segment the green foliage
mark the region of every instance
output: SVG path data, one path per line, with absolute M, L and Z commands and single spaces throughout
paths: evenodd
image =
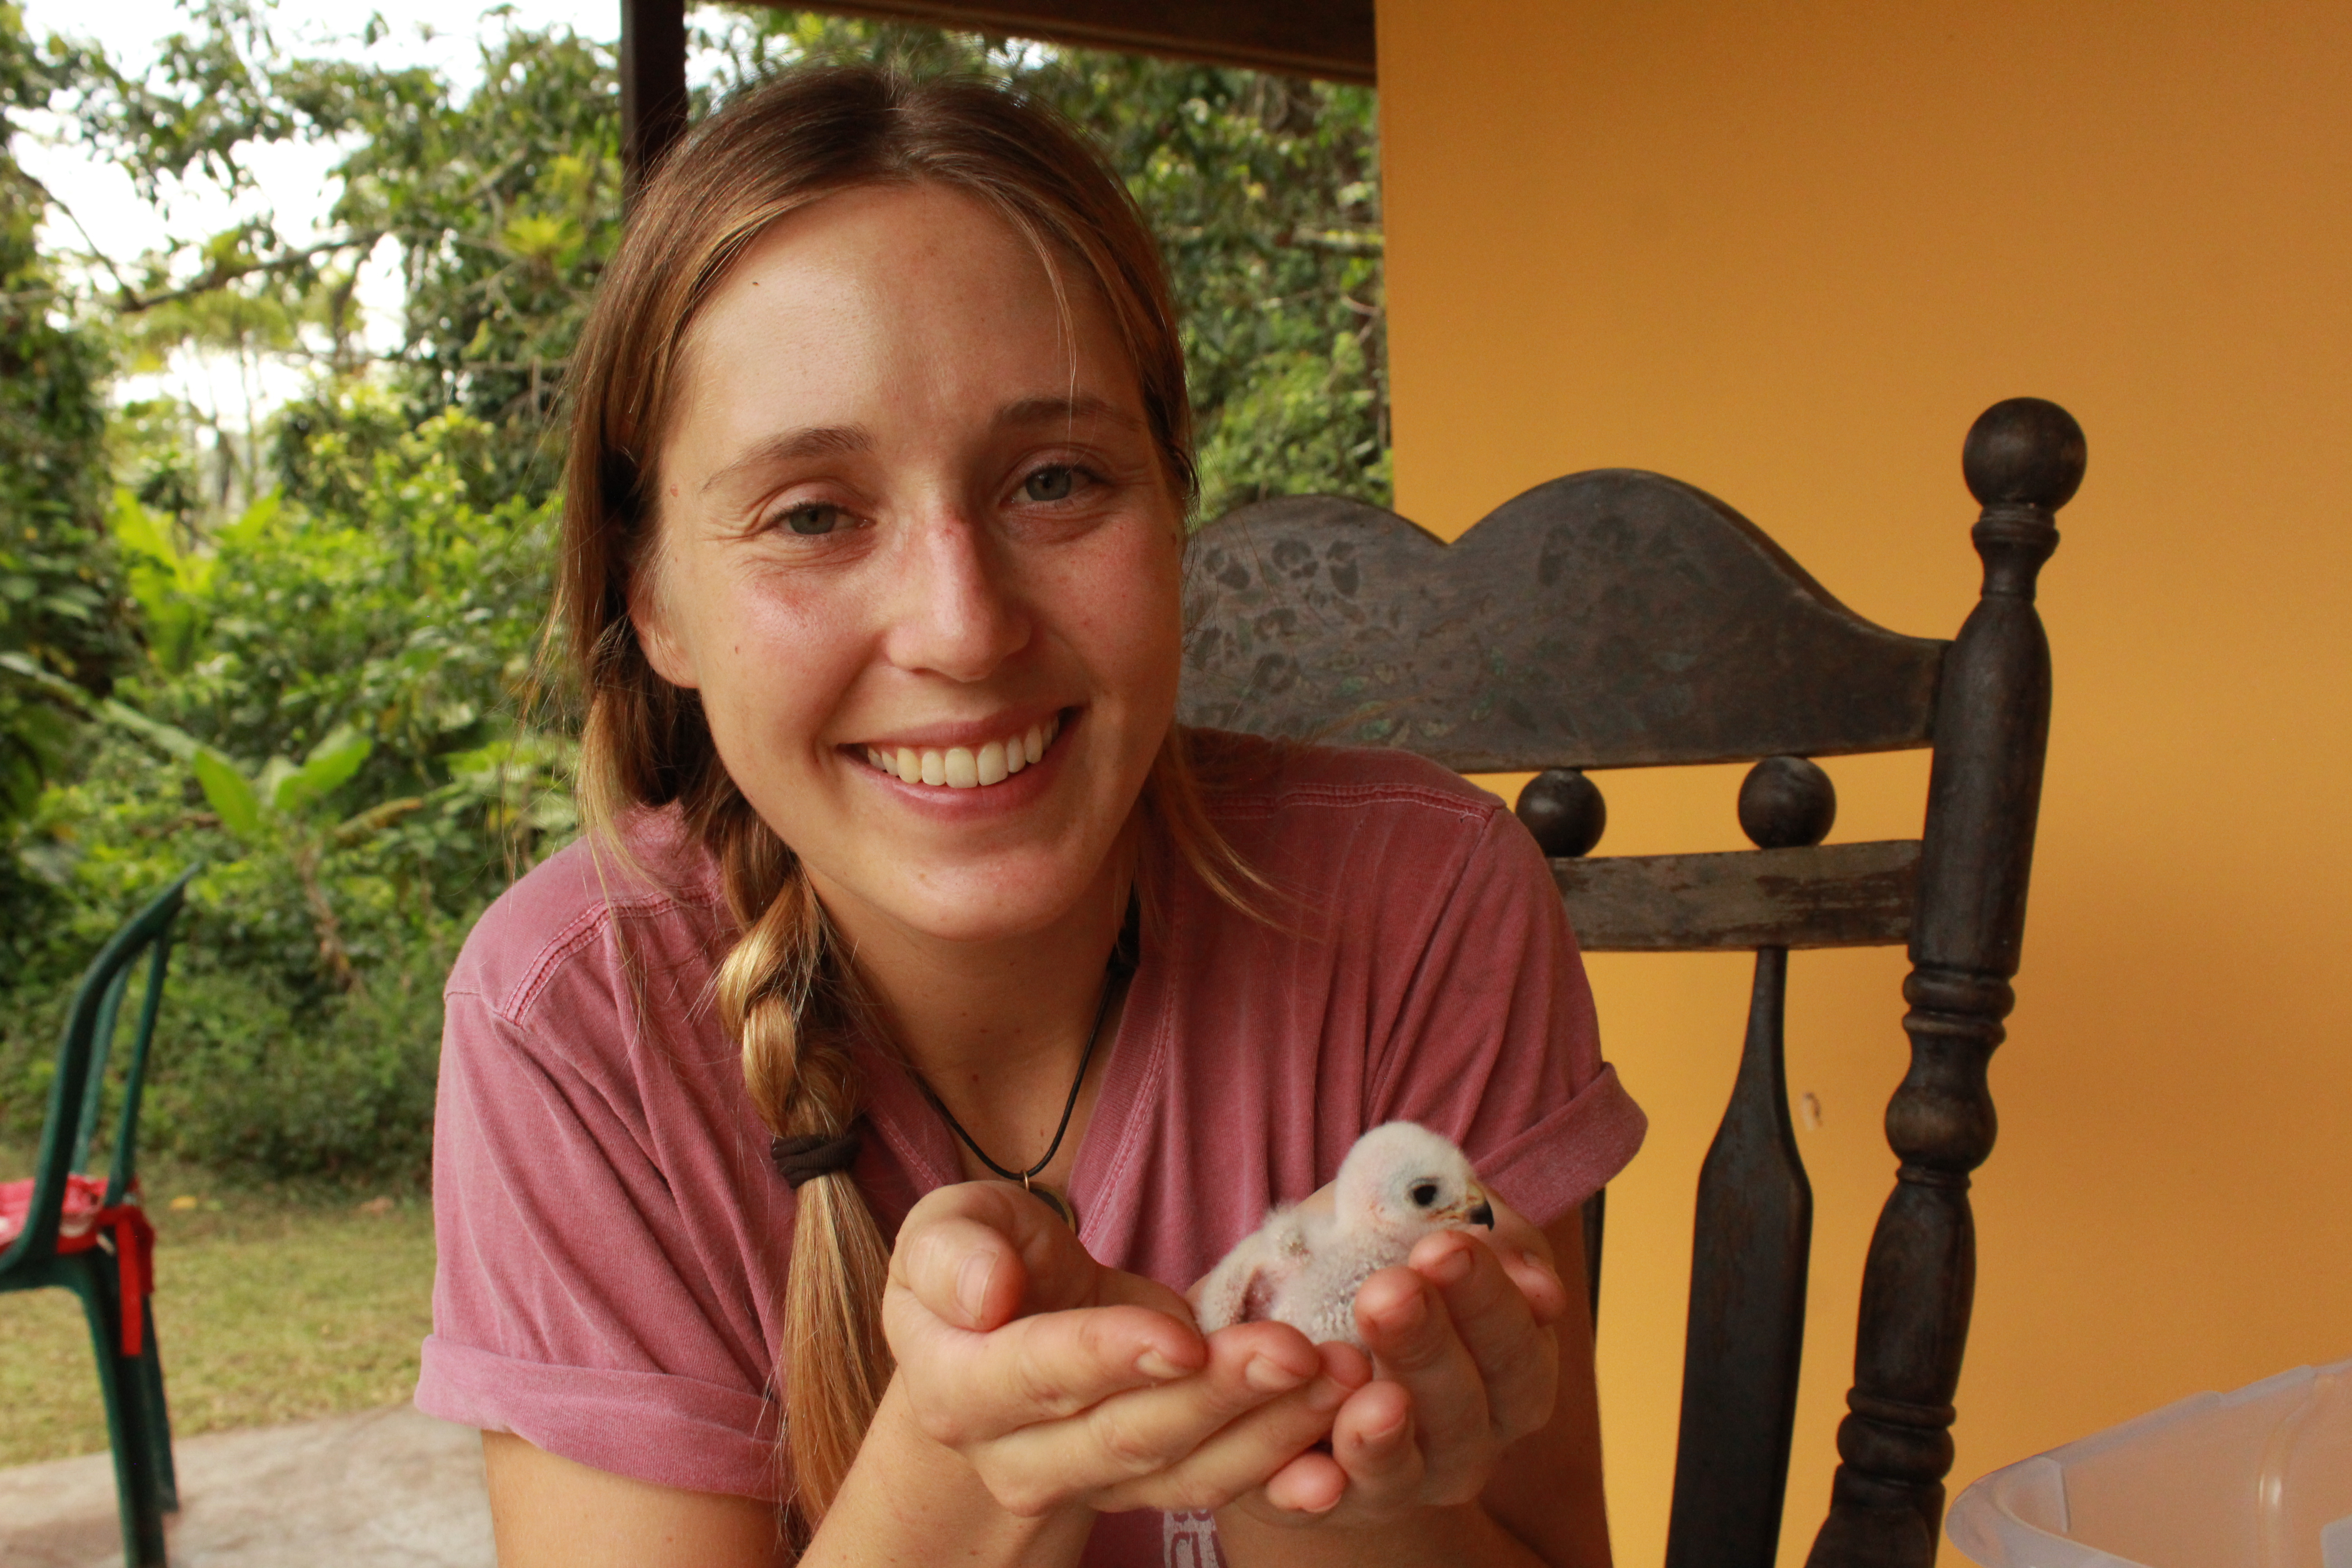
M 481 480 L 498 493 L 542 498 L 554 480 L 548 421 L 593 287 L 617 238 L 619 198 L 617 86 L 613 49 L 559 28 L 530 31 L 502 23 L 483 43 L 481 87 L 461 100 L 436 72 L 285 54 L 269 31 L 268 7 L 249 0 L 202 0 L 189 6 L 193 28 L 168 40 L 154 71 L 133 79 L 89 51 L 71 54 L 81 132 L 154 195 L 177 179 L 205 178 L 234 190 L 250 185 L 246 153 L 257 143 L 304 140 L 344 146 L 328 238 L 287 237 L 264 220 L 163 247 L 142 259 L 119 306 L 138 362 L 154 363 L 181 343 L 310 361 L 345 374 L 364 363 L 352 305 L 357 266 L 383 244 L 396 247 L 407 297 L 392 380 L 411 419 L 457 407 L 493 432 Z M 298 496 L 311 485 L 310 437 L 336 429 L 332 393 L 288 411 L 269 453 L 279 485 Z
M 149 186 L 192 174 L 244 183 L 243 148 L 270 139 L 332 140 L 354 148 L 337 168 L 336 237 L 303 244 L 253 224 L 149 258 L 135 348 L 152 356 L 180 342 L 287 350 L 306 323 L 327 331 L 326 361 L 342 370 L 360 363 L 348 321 L 352 268 L 381 242 L 397 246 L 409 294 L 394 384 L 415 416 L 459 406 L 499 434 L 488 472 L 502 491 L 542 496 L 555 480 L 546 426 L 585 307 L 618 237 L 618 99 L 612 49 L 562 30 L 504 29 L 483 45 L 484 85 L 461 101 L 433 73 L 282 56 L 250 0 L 205 0 L 149 79 L 89 67 L 79 101 L 83 131 Z M 1002 79 L 1059 110 L 1105 145 L 1161 238 L 1183 308 L 1207 515 L 1268 494 L 1321 490 L 1384 501 L 1389 491 L 1375 110 L 1370 90 L 1237 70 L 747 6 L 700 39 L 709 81 L 698 106 L 801 59 L 893 61 L 916 73 L 959 72 Z M 275 477 L 290 494 L 304 490 L 320 410 L 296 409 L 279 425 Z
M 271 35 L 267 0 L 184 0 L 190 23 L 137 78 L 83 46 L 31 47 L 0 0 L 0 83 L 11 106 L 56 102 L 152 196 L 187 180 L 249 190 L 251 150 L 272 141 L 336 145 L 331 234 L 291 237 L 259 218 L 126 258 L 83 258 L 103 286 L 77 301 L 35 246 L 38 192 L 0 204 L 0 1139 L 31 1135 L 58 1014 L 88 954 L 159 885 L 196 861 L 149 1100 L 150 1147 L 257 1173 L 352 1181 L 421 1177 L 427 1152 L 442 975 L 469 924 L 517 872 L 573 835 L 572 742 L 534 684 L 552 569 L 557 404 L 579 326 L 620 228 L 614 50 L 565 31 L 490 25 L 481 88 L 461 98 L 435 72 L 289 54 Z M 1238 71 L 744 7 L 697 37 L 704 100 L 803 58 L 857 58 L 995 77 L 1055 107 L 1104 143 L 1165 246 L 1185 325 L 1206 513 L 1269 494 L 1322 490 L 1385 500 L 1388 473 L 1373 101 L 1370 92 Z M 101 410 L 106 363 L 151 369 L 185 349 L 311 365 L 310 388 L 256 429 L 167 397 Z M 353 279 L 389 247 L 406 287 L 399 347 L 373 360 L 352 309 Z
M 18 166 L 10 152 L 18 110 L 45 106 L 59 84 L 53 64 L 33 49 L 16 6 L 0 0 L 0 651 L 16 657 L 0 667 L 0 845 L 34 805 L 42 785 L 67 767 L 75 737 L 74 707 L 36 679 L 40 671 L 55 675 L 92 694 L 104 693 L 132 649 L 115 564 L 101 526 L 104 349 L 96 335 L 77 322 L 49 259 L 39 253 L 35 239 L 48 205 L 47 193 Z M 0 899 L 16 903 L 34 897 L 15 875 L 11 858 L 0 857 Z
M 374 451 L 355 516 L 267 500 L 197 547 L 176 544 L 168 520 L 118 494 L 115 530 L 140 563 L 133 580 L 149 623 L 182 628 L 103 700 L 85 705 L 92 724 L 79 777 L 46 792 L 29 828 L 55 914 L 0 1032 L 0 1123 L 20 1137 L 39 1110 L 47 1049 L 76 970 L 116 921 L 191 859 L 209 867 L 193 886 L 167 1004 L 170 1048 L 159 1054 L 150 1133 L 155 1147 L 281 1174 L 414 1175 L 425 1157 L 438 1029 L 438 982 L 471 920 L 523 865 L 567 839 L 576 826 L 567 792 L 570 742 L 525 722 L 552 551 L 551 509 L 518 500 L 478 509 L 460 468 L 485 437 L 481 424 L 453 409 Z M 379 393 L 354 385 L 337 401 L 339 416 L 363 425 Z

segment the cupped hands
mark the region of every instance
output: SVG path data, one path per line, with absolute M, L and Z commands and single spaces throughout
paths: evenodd
M 1328 1454 L 1306 1454 L 1236 1505 L 1254 1519 L 1277 1524 L 1347 1528 L 1388 1522 L 1415 1510 L 1467 1503 L 1479 1497 L 1510 1444 L 1543 1427 L 1553 1413 L 1559 1380 L 1559 1344 L 1551 1327 L 1568 1311 L 1568 1299 L 1544 1234 L 1498 1200 L 1491 1237 L 1451 1230 L 1422 1238 L 1403 1265 L 1374 1273 L 1359 1290 L 1355 1304 L 1357 1326 L 1372 1355 L 1372 1378 L 1351 1391 L 1333 1418 Z
M 904 1401 L 925 1437 L 963 1458 L 1002 1509 L 1028 1519 L 1065 1510 L 1213 1510 L 1264 1491 L 1312 1497 L 1328 1459 L 1307 1450 L 1332 1432 L 1335 1416 L 1370 1375 L 1363 1356 L 1346 1346 L 1316 1347 L 1286 1324 L 1242 1324 L 1203 1339 L 1184 1300 L 1163 1285 L 1098 1264 L 1046 1207 L 1010 1184 L 982 1182 L 942 1187 L 919 1201 L 900 1228 L 883 1302 L 883 1320 Z M 1311 1473 L 1285 1485 L 1287 1474 L 1303 1465 Z

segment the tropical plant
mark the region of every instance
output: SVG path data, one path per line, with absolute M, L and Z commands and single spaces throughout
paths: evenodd
M 571 837 L 570 742 L 530 721 L 552 542 L 551 508 L 517 500 L 477 509 L 462 470 L 487 435 L 481 423 L 452 409 L 370 454 L 356 516 L 267 500 L 194 546 L 176 542 L 171 519 L 119 492 L 113 517 L 142 617 L 165 632 L 104 699 L 43 674 L 43 693 L 87 721 L 79 774 L 43 791 L 16 862 L 46 887 L 57 918 L 19 973 L 0 1028 L 0 1133 L 37 1113 L 49 1024 L 79 963 L 124 909 L 190 861 L 201 861 L 167 1002 L 175 1044 L 158 1063 L 158 1146 L 278 1172 L 366 1174 L 422 1159 L 429 1117 L 440 974 L 469 922 L 519 869 Z M 377 392 L 351 390 L 340 412 L 362 424 Z
M 562 377 L 584 311 L 619 230 L 616 91 L 610 46 L 492 15 L 478 88 L 460 93 L 437 73 L 282 49 L 266 0 L 194 0 L 151 71 L 129 73 L 88 45 L 32 47 L 0 0 L 0 108 L 50 103 L 155 197 L 189 180 L 249 192 L 251 150 L 275 141 L 328 142 L 339 149 L 328 232 L 295 235 L 259 216 L 128 258 L 43 257 L 35 242 L 41 194 L 13 184 L 0 224 L 0 1137 L 38 1112 L 53 1015 L 90 948 L 158 884 L 196 861 L 147 1124 L 160 1147 L 268 1174 L 419 1173 L 428 1150 L 440 980 L 470 921 L 519 872 L 576 832 L 563 689 L 542 686 Z M 1207 512 L 1271 493 L 1322 489 L 1384 500 L 1388 479 L 1373 100 L 1365 89 L 748 6 L 697 11 L 698 106 L 798 59 L 854 58 L 993 76 L 1057 108 L 1106 146 L 1165 246 L 1182 307 Z M 308 388 L 261 423 L 164 396 L 103 409 L 106 364 L 151 369 L 186 351 L 307 366 Z M 404 289 L 397 343 L 377 353 L 354 306 L 362 263 L 394 257 Z
M 90 694 L 103 694 L 134 648 L 115 563 L 102 524 L 104 413 L 100 389 L 109 364 L 100 336 L 79 321 L 53 260 L 40 253 L 36 240 L 48 208 L 48 194 L 21 169 L 11 152 L 19 110 L 44 106 L 62 84 L 58 72 L 27 39 L 17 5 L 0 0 L 0 651 L 14 656 L 0 671 L 0 842 L 32 807 L 42 786 L 65 768 L 74 741 L 71 710 L 26 670 L 47 672 Z M 0 899 L 26 896 L 0 858 Z

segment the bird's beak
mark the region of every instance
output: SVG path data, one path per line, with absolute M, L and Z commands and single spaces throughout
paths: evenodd
M 1495 1226 L 1493 1207 L 1481 1188 L 1473 1185 L 1465 1193 L 1465 1215 L 1470 1222 L 1491 1230 Z

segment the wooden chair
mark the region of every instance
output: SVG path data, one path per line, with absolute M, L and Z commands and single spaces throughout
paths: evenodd
M 1582 944 L 1588 951 L 1756 951 L 1755 986 L 1731 1101 L 1701 1171 L 1668 1563 L 1677 1568 L 1769 1568 L 1777 1553 L 1795 1405 L 1807 1281 L 1811 1197 L 1790 1122 L 1781 1043 L 1789 950 L 1908 942 L 1910 1064 L 1885 1117 L 1900 1173 L 1877 1224 L 1864 1273 L 1855 1369 L 1830 1512 L 1809 1557 L 1814 1568 L 1927 1568 L 1934 1561 L 1975 1271 L 1969 1174 L 1990 1152 L 1996 1126 L 1985 1074 L 2012 1002 L 2049 716 L 2050 658 L 2032 596 L 2085 464 L 2081 428 L 2055 404 L 2016 398 L 1990 408 L 1967 435 L 1962 468 L 1982 511 L 1971 537 L 1985 566 L 1980 600 L 1953 642 L 1897 636 L 1847 611 L 1754 525 L 1697 489 L 1646 472 L 1604 469 L 1550 481 L 1506 504 L 1450 546 L 1381 509 L 1328 497 L 1291 498 L 1244 507 L 1204 530 L 1194 547 L 1182 720 L 1194 724 L 1403 747 L 1465 772 L 1539 771 L 1517 809 L 1547 852 Z M 1738 801 L 1750 852 L 1591 858 L 1606 807 L 1584 769 L 1757 760 Z M 1829 780 L 1807 757 L 1933 746 L 1922 838 L 1824 846 L 1835 808 Z M 1600 1264 L 1598 1202 L 1587 1213 L 1595 1289 Z
M 136 1129 L 143 1082 L 165 977 L 171 931 L 193 868 L 171 884 L 110 939 L 86 972 L 68 1013 L 34 1177 L 0 1189 L 0 1291 L 48 1287 L 68 1288 L 80 1301 L 90 1329 L 115 1465 L 126 1562 L 133 1568 L 161 1568 L 166 1561 L 162 1516 L 178 1506 L 167 1412 L 148 1288 L 151 1234 L 135 1193 Z M 100 1120 L 120 1008 L 142 957 L 147 970 L 124 1074 L 109 1166 L 103 1177 L 81 1174 Z

